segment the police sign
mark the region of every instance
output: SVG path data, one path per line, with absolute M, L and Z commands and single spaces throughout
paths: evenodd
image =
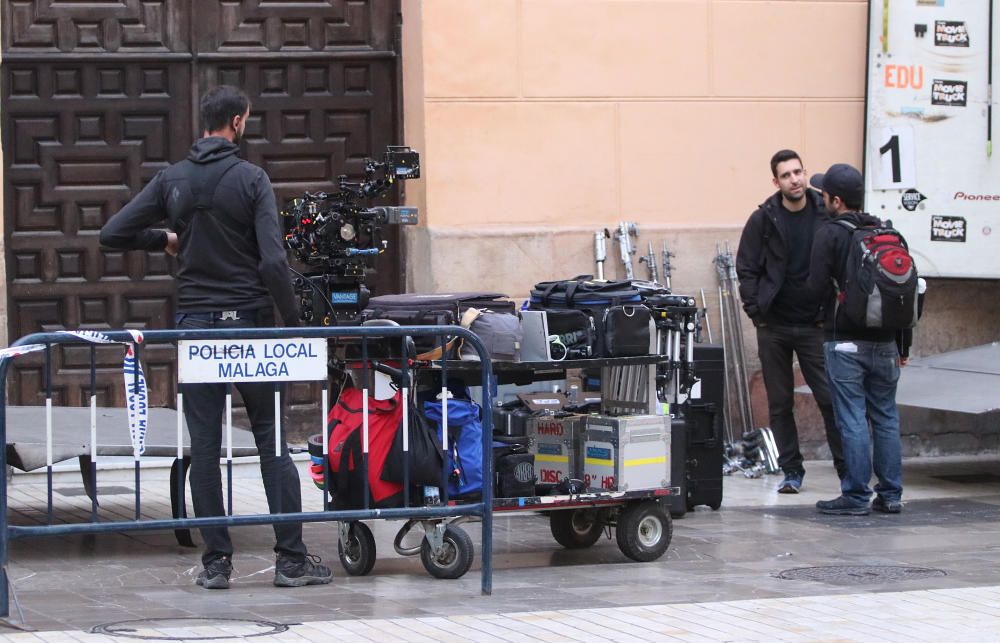
M 322 380 L 327 378 L 327 344 L 325 338 L 281 338 L 275 339 L 232 340 L 183 340 L 178 342 L 178 382 L 183 383 L 207 383 Z

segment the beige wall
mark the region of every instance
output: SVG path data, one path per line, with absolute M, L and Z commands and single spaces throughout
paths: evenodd
M 773 190 L 768 162 L 774 151 L 788 146 L 802 153 L 807 170 L 820 172 L 836 161 L 860 165 L 863 140 L 867 2 L 855 0 L 403 0 L 405 141 L 423 153 L 422 180 L 409 187 L 408 200 L 421 208 L 422 226 L 406 231 L 410 262 L 409 291 L 492 289 L 523 298 L 537 281 L 593 272 L 593 232 L 626 219 L 640 224 L 639 255 L 651 240 L 658 250 L 664 238 L 676 253 L 673 291 L 693 295 L 705 288 L 716 342 L 719 330 L 717 277 L 712 262 L 718 243 L 735 248 L 745 219 Z M 997 305 L 1000 281 L 932 280 L 912 353 L 918 357 L 997 340 Z M 748 363 L 757 368 L 755 332 L 744 318 Z M 623 277 L 614 243 L 608 242 L 608 277 Z M 821 425 L 804 414 L 801 429 L 821 437 Z M 910 454 L 956 452 L 942 443 Z M 903 432 L 922 432 L 919 422 Z
M 407 137 L 419 136 L 424 144 L 425 220 L 431 228 L 513 224 L 542 226 L 607 225 L 620 219 L 674 225 L 739 224 L 770 189 L 768 158 L 779 147 L 800 149 L 808 165 L 818 169 L 836 161 L 860 162 L 863 116 L 866 3 L 862 1 L 548 0 L 426 0 L 404 2 L 404 54 Z
M 772 190 L 768 160 L 774 151 L 787 146 L 801 151 L 808 168 L 820 171 L 834 161 L 861 162 L 867 3 L 858 1 L 561 0 L 403 0 L 405 142 L 422 151 L 422 185 L 409 187 L 408 201 L 421 207 L 422 227 L 407 231 L 412 262 L 410 290 L 454 290 L 484 286 L 522 296 L 536 280 L 593 272 L 593 231 L 627 219 L 640 224 L 640 247 L 667 239 L 678 254 L 675 288 L 716 288 L 711 262 L 717 241 L 735 243 L 745 218 Z M 617 252 L 609 242 L 609 275 L 620 269 Z
M 639 248 L 667 241 L 676 254 L 673 290 L 693 294 L 705 287 L 713 311 L 717 284 L 712 261 L 718 243 L 735 245 L 748 214 L 773 191 L 768 161 L 773 152 L 786 146 L 801 151 L 808 169 L 821 171 L 835 161 L 861 163 L 867 8 L 865 1 L 655 0 L 403 0 L 404 115 L 406 143 L 422 151 L 422 180 L 408 188 L 408 201 L 421 208 L 422 226 L 407 231 L 410 266 L 409 291 L 493 289 L 522 298 L 536 281 L 594 272 L 593 233 L 625 219 L 640 224 Z M 608 242 L 607 276 L 624 276 L 614 243 Z

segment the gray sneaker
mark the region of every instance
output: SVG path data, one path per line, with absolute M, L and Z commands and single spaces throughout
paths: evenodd
M 230 586 L 230 578 L 232 571 L 232 564 L 228 557 L 224 556 L 210 561 L 199 574 L 196 580 L 196 584 L 206 589 L 228 589 Z
M 319 584 L 329 584 L 332 579 L 332 572 L 330 568 L 321 564 L 321 557 L 309 554 L 301 558 L 295 558 L 279 554 L 276 563 L 275 570 L 274 585 L 280 587 L 298 587 Z

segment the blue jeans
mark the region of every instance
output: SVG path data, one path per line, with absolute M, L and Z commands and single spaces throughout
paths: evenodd
M 874 491 L 886 501 L 899 501 L 902 493 L 902 471 L 899 417 L 895 399 L 897 383 L 899 376 L 898 353 L 895 342 L 874 342 L 842 340 L 825 342 L 824 348 L 835 416 L 841 435 L 846 471 L 841 487 L 842 495 L 859 504 L 867 504 L 872 491 L 869 485 L 873 470 L 878 480 Z M 844 349 L 852 345 L 856 347 L 856 353 Z M 871 438 L 869 432 L 869 420 L 871 424 Z

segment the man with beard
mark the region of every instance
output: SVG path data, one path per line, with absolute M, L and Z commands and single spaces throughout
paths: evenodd
M 236 87 L 218 86 L 208 91 L 199 102 L 204 135 L 193 144 L 188 158 L 159 172 L 144 189 L 102 228 L 100 242 L 111 248 L 162 251 L 178 256 L 176 327 L 184 329 L 274 327 L 274 307 L 276 303 L 284 326 L 299 326 L 299 313 L 290 280 L 274 194 L 264 170 L 238 157 L 238 144 L 244 132 L 250 109 L 248 96 Z M 185 384 L 180 386 L 191 443 L 191 490 L 197 517 L 225 516 L 219 463 L 226 384 Z M 235 384 L 245 403 L 259 453 L 262 476 L 270 513 L 293 513 L 301 511 L 301 494 L 298 473 L 282 439 L 280 456 L 275 454 L 275 399 L 273 383 L 245 382 Z M 276 555 L 274 585 L 284 587 L 330 583 L 332 571 L 306 552 L 301 523 L 275 523 Z M 232 570 L 233 545 L 226 527 L 201 528 L 205 549 L 197 584 L 207 589 L 228 589 Z M 152 227 L 167 222 L 170 232 Z
M 840 438 L 834 418 L 824 361 L 821 303 L 806 287 L 813 236 L 828 220 L 820 193 L 807 187 L 807 175 L 799 155 L 790 149 L 774 153 L 770 163 L 774 185 L 778 190 L 751 215 L 742 233 L 736 263 L 744 309 L 756 327 L 758 350 L 767 397 L 771 428 L 779 451 L 778 463 L 786 477 L 778 488 L 778 493 L 799 493 L 805 473 L 794 415 L 794 389 L 793 356 L 797 357 L 800 368 L 822 414 L 828 443 L 838 475 L 842 478 L 845 471 Z

